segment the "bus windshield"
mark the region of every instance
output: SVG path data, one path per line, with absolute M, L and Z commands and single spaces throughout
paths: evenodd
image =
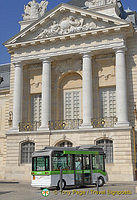
M 49 171 L 50 170 L 49 167 L 49 156 L 44 157 L 46 156 L 42 156 L 40 157 L 34 157 L 32 160 L 32 171 Z

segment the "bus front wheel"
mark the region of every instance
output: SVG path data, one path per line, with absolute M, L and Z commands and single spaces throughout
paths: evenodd
M 62 189 L 65 189 L 66 183 L 64 179 L 62 179 Z M 57 186 L 58 191 L 61 187 L 60 182 L 60 181 L 59 179 Z
M 104 185 L 104 178 L 103 177 L 99 177 L 98 180 L 98 186 L 101 187 Z

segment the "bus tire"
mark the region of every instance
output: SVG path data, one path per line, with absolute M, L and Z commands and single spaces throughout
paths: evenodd
M 65 189 L 66 183 L 64 179 L 62 179 L 62 189 Z M 57 185 L 57 189 L 60 190 L 60 180 L 59 180 Z
M 98 179 L 98 186 L 101 187 L 103 186 L 105 182 L 104 183 L 104 179 L 101 175 Z

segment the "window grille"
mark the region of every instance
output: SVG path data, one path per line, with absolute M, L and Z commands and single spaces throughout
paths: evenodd
M 21 146 L 21 163 L 31 163 L 32 159 L 32 154 L 35 150 L 35 144 L 32 142 L 24 142 L 26 143 L 22 143 Z
M 97 145 L 103 148 L 104 150 L 105 155 L 106 153 L 106 163 L 113 163 L 113 141 L 108 139 L 103 139 L 96 141 L 96 145 Z
M 80 119 L 81 117 L 81 91 L 79 90 L 66 90 L 68 91 L 64 91 L 64 118 L 65 120 L 72 119 Z
M 32 95 L 31 96 L 31 120 L 32 122 L 37 121 L 41 121 L 41 113 L 42 101 L 41 94 L 34 94 Z
M 105 118 L 106 117 L 112 117 L 116 116 L 116 92 L 115 87 L 110 87 L 106 88 L 100 88 L 100 103 L 101 117 Z

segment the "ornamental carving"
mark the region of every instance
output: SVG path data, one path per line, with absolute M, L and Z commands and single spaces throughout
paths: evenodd
M 57 35 L 62 35 L 66 34 L 79 32 L 82 31 L 86 31 L 94 29 L 97 27 L 96 23 L 92 21 L 93 22 L 90 22 L 84 23 L 84 19 L 82 18 L 77 18 L 73 16 L 68 16 L 67 18 L 63 18 L 60 22 L 54 21 L 50 24 L 49 28 L 42 29 L 42 32 L 35 38 L 38 39 L 36 38 L 41 38 Z
M 43 16 L 44 15 L 46 10 L 47 10 L 48 2 L 49 1 L 43 0 L 39 3 L 35 1 L 37 0 L 33 0 L 31 1 L 25 6 L 24 7 L 24 14 L 21 16 L 23 16 L 23 20 L 30 20 L 38 18 Z
M 111 4 L 116 3 L 117 0 L 88 0 L 85 2 L 85 6 L 89 8 L 91 8 L 101 6 L 107 5 Z
M 58 74 L 62 74 L 72 71 L 81 71 L 82 69 L 82 60 L 76 60 L 68 59 L 60 62 L 56 62 L 55 69 L 55 70 L 57 74 L 60 73 Z

